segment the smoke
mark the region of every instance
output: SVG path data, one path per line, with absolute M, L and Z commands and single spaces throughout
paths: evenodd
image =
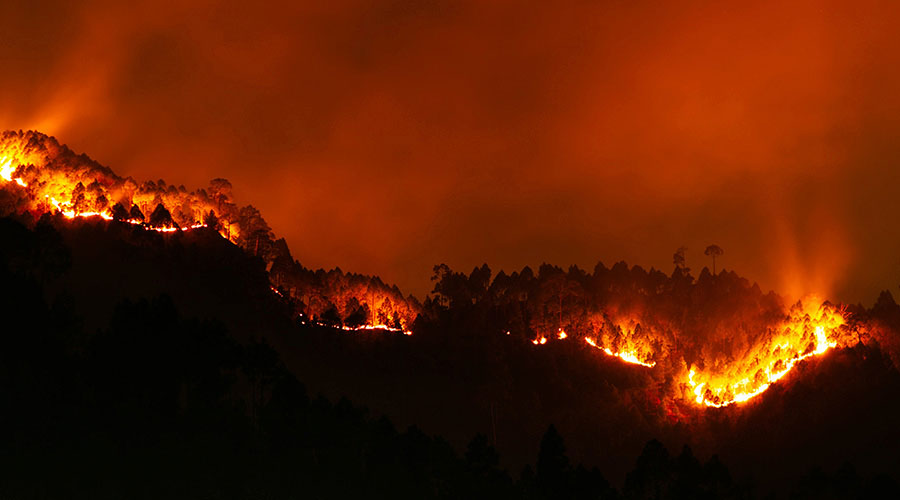
M 877 216 L 900 208 L 889 187 L 900 152 L 894 144 L 898 125 L 898 43 L 891 23 L 900 7 L 867 2 L 848 9 L 838 3 L 662 6 L 603 2 L 532 5 L 468 2 L 358 2 L 245 4 L 193 1 L 162 7 L 155 1 L 122 5 L 111 2 L 4 4 L 0 105 L 3 128 L 40 129 L 134 178 L 164 178 L 195 187 L 214 177 L 229 177 L 244 202 L 252 202 L 312 267 L 340 266 L 379 275 L 419 294 L 428 291 L 427 273 L 436 262 L 467 269 L 486 261 L 509 270 L 546 261 L 586 266 L 623 259 L 670 270 L 672 251 L 685 244 L 690 267 L 709 265 L 701 250 L 713 242 L 726 250 L 720 264 L 794 296 L 813 291 L 862 302 L 900 281 L 900 237 L 885 231 Z

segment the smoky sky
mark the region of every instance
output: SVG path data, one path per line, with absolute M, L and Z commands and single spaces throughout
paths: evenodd
M 900 285 L 900 232 L 896 228 L 900 150 L 900 37 L 896 36 L 900 5 L 894 2 L 636 2 L 614 1 L 540 2 L 425 1 L 237 3 L 197 1 L 165 3 L 151 2 L 4 2 L 0 8 L 0 121 L 5 129 L 38 129 L 126 175 L 198 188 L 217 176 L 231 180 L 238 203 L 256 205 L 303 265 L 375 274 L 421 296 L 430 289 L 431 266 L 442 262 L 465 272 L 486 261 L 497 272 L 548 263 L 586 267 L 622 260 L 671 272 L 673 251 L 686 245 L 688 265 L 696 271 L 711 263 L 702 250 L 714 242 L 726 251 L 717 264 L 789 295 L 817 292 L 841 300 L 871 303 L 879 290 Z

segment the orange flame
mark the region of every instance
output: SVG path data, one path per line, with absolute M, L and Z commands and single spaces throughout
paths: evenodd
M 626 351 L 615 352 L 608 348 L 599 346 L 594 338 L 586 337 L 585 339 L 586 343 L 610 356 L 616 357 L 628 363 L 635 364 L 650 368 L 654 367 L 657 364 L 654 362 L 646 362 L 639 359 L 635 353 Z
M 722 366 L 715 366 L 701 373 L 694 366 L 689 370 L 686 383 L 692 390 L 696 403 L 712 407 L 722 407 L 747 401 L 763 393 L 775 382 L 781 379 L 795 367 L 797 363 L 810 357 L 821 355 L 838 346 L 838 340 L 841 336 L 841 329 L 846 323 L 844 312 L 828 304 L 823 304 L 815 299 L 808 299 L 806 303 L 795 306 L 787 317 L 772 333 L 768 340 L 752 348 L 740 361 Z
M 23 208 L 37 214 L 56 211 L 68 219 L 98 217 L 107 220 L 114 220 L 112 205 L 121 200 L 126 206 L 139 205 L 142 212 L 149 213 L 156 204 L 171 196 L 168 191 L 152 193 L 143 192 L 132 180 L 118 178 L 108 170 L 81 160 L 73 162 L 69 159 L 54 160 L 51 155 L 62 157 L 59 146 L 49 138 L 38 148 L 25 135 L 7 135 L 0 143 L 0 185 L 10 185 L 15 184 L 24 189 L 19 197 Z M 122 219 L 121 222 L 142 226 L 149 230 L 166 233 L 208 227 L 199 219 L 210 210 L 222 217 L 222 213 L 213 203 L 200 200 L 196 195 L 179 192 L 167 206 L 181 205 L 188 208 L 178 212 L 180 219 L 189 219 L 176 227 L 154 226 L 137 219 Z M 223 219 L 220 234 L 235 243 L 239 232 L 232 221 Z

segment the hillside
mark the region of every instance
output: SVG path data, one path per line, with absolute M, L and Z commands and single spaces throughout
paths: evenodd
M 696 278 L 682 266 L 669 274 L 620 263 L 587 271 L 550 265 L 494 274 L 486 264 L 466 274 L 435 265 L 433 294 L 420 301 L 377 279 L 336 270 L 311 271 L 292 259 L 286 244 L 269 231 L 247 231 L 264 223 L 259 213 L 157 181 L 128 192 L 129 181 L 37 133 L 4 134 L 6 158 L 13 143 L 30 163 L 4 161 L 2 234 L 7 316 L 14 318 L 5 338 L 14 342 L 5 352 L 27 352 L 35 364 L 58 355 L 61 365 L 90 363 L 68 351 L 91 352 L 104 340 L 109 370 L 101 382 L 131 368 L 120 356 L 153 346 L 141 363 L 166 377 L 170 367 L 187 370 L 206 348 L 207 337 L 246 346 L 269 345 L 286 370 L 234 411 L 251 419 L 228 432 L 249 432 L 263 406 L 276 403 L 276 380 L 301 380 L 309 394 L 322 394 L 334 402 L 342 396 L 392 420 L 400 430 L 412 425 L 447 439 L 449 452 L 461 453 L 477 433 L 486 437 L 516 479 L 524 465 L 533 463 L 549 424 L 556 425 L 574 462 L 598 467 L 615 487 L 627 489 L 627 474 L 654 437 L 672 451 L 688 444 L 703 463 L 717 453 L 739 483 L 786 492 L 815 465 L 832 474 L 849 461 L 866 480 L 881 474 L 897 477 L 900 460 L 893 452 L 900 436 L 894 422 L 900 408 L 900 375 L 896 370 L 900 308 L 886 291 L 871 308 L 833 304 L 818 298 L 791 305 L 728 270 L 714 275 L 704 268 Z M 130 328 L 153 323 L 154 310 L 176 319 L 146 330 L 164 337 L 143 336 L 140 346 L 117 345 Z M 254 383 L 246 370 L 234 379 L 232 396 L 217 395 L 217 404 L 248 393 Z M 154 366 L 153 356 L 182 356 L 170 366 Z M 208 353 L 210 363 L 226 363 L 224 351 Z M 27 336 L 39 317 L 44 338 Z M 139 222 L 130 215 L 149 211 L 157 216 Z M 44 380 L 36 387 L 50 392 L 59 382 Z M 57 189 L 49 206 L 39 193 Z M 61 352 L 45 354 L 43 345 L 60 347 Z M 138 395 L 133 404 L 152 404 Z M 186 209 L 202 199 L 202 209 Z

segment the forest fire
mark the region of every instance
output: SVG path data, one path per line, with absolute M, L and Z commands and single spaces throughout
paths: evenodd
M 414 333 L 409 330 L 405 330 L 401 328 L 392 327 L 384 324 L 364 325 L 358 326 L 349 326 L 345 325 L 341 326 L 330 325 L 324 322 L 315 320 L 309 321 L 301 318 L 300 323 L 304 325 L 312 324 L 313 325 L 326 328 L 332 328 L 343 331 L 352 332 L 362 332 L 369 331 L 387 333 L 401 333 L 406 336 L 410 336 Z M 273 292 L 280 296 L 284 296 L 280 292 L 273 288 Z
M 161 233 L 174 233 L 209 228 L 264 262 L 272 284 L 279 287 L 294 300 L 295 306 L 312 318 L 330 316 L 324 323 L 341 325 L 342 330 L 410 333 L 407 327 L 415 317 L 420 306 L 413 298 L 404 297 L 396 287 L 390 287 L 378 280 L 336 272 L 313 276 L 292 258 L 284 240 L 277 240 L 258 210 L 251 206 L 240 207 L 233 201 L 230 183 L 224 179 L 213 179 L 208 188 L 189 191 L 183 186 L 169 185 L 162 180 L 139 183 L 131 178 L 123 178 L 84 155 L 77 155 L 51 137 L 36 132 L 8 131 L 0 135 L 0 214 L 29 214 L 35 220 L 46 214 L 58 214 L 67 219 L 98 219 L 140 227 L 145 230 Z M 368 318 L 364 327 L 346 326 L 347 321 L 353 325 L 361 323 L 356 317 Z
M 586 337 L 585 340 L 586 343 L 610 356 L 616 357 L 628 363 L 635 364 L 650 368 L 654 367 L 657 364 L 654 362 L 648 362 L 642 361 L 632 352 L 614 352 L 609 348 L 598 345 L 595 339 L 590 337 Z
M 718 408 L 748 401 L 766 391 L 772 384 L 786 376 L 800 361 L 823 354 L 835 347 L 849 344 L 850 337 L 844 310 L 812 297 L 793 306 L 780 322 L 757 335 L 755 341 L 743 341 L 733 337 L 732 343 L 744 347 L 730 355 L 722 353 L 714 354 L 711 361 L 688 363 L 689 369 L 684 375 L 683 384 L 691 395 L 688 399 L 699 405 Z M 583 337 L 585 343 L 607 355 L 628 363 L 650 368 L 658 366 L 658 360 L 651 359 L 649 353 L 666 337 L 672 337 L 671 331 L 665 334 L 643 328 L 637 319 L 615 322 L 610 321 L 599 330 L 599 336 L 590 334 Z M 682 361 L 684 352 L 660 353 L 664 371 Z M 548 339 L 545 335 L 530 341 L 536 345 L 546 344 Z M 565 331 L 560 329 L 556 338 L 567 338 Z
M 422 308 L 413 297 L 403 297 L 396 287 L 389 287 L 379 280 L 335 271 L 311 273 L 293 260 L 283 240 L 276 241 L 267 224 L 253 207 L 238 208 L 231 200 L 229 183 L 221 179 L 212 181 L 209 190 L 189 191 L 157 181 L 139 185 L 130 178 L 120 178 L 107 169 L 40 134 L 6 132 L 0 142 L 0 183 L 4 188 L 3 211 L 33 214 L 57 213 L 68 219 L 93 218 L 138 226 L 146 230 L 164 233 L 210 228 L 265 262 L 273 292 L 295 308 L 303 323 L 349 332 L 412 333 L 409 327 Z M 539 334 L 529 341 L 538 347 L 574 336 L 608 356 L 642 367 L 671 370 L 683 393 L 683 398 L 705 407 L 723 407 L 748 401 L 766 391 L 772 384 L 786 376 L 799 362 L 845 344 L 845 311 L 819 299 L 808 299 L 791 307 L 787 314 L 782 303 L 753 295 L 753 288 L 741 282 L 738 288 L 746 293 L 747 306 L 720 309 L 706 301 L 699 312 L 694 302 L 679 303 L 673 289 L 654 285 L 654 294 L 639 292 L 638 297 L 655 297 L 665 307 L 625 307 L 620 304 L 574 300 L 567 305 L 566 298 L 583 295 L 589 284 L 575 281 L 547 267 L 537 279 L 546 281 L 545 294 L 536 294 L 534 302 L 524 301 L 533 331 L 548 332 L 547 325 L 555 323 L 556 332 Z M 471 278 L 438 266 L 436 290 L 449 297 L 449 304 L 472 304 L 489 288 L 468 288 L 468 282 L 489 279 L 489 268 L 476 269 Z M 617 281 L 593 288 L 607 290 L 612 283 L 647 283 L 651 278 L 662 284 L 669 277 L 619 266 Z M 677 315 L 646 311 L 678 311 L 680 306 L 709 316 L 701 323 L 677 323 L 670 320 Z M 731 277 L 721 275 L 693 282 L 692 287 L 714 287 Z M 613 279 L 600 268 L 591 279 Z M 721 346 L 711 352 L 706 343 Z M 684 279 L 684 275 L 673 275 L 671 280 Z M 522 293 L 508 293 L 513 297 L 523 297 Z M 681 318 L 693 318 L 682 311 Z
M 712 407 L 722 407 L 747 401 L 765 392 L 772 384 L 785 376 L 799 362 L 807 358 L 823 354 L 832 348 L 837 347 L 842 336 L 841 328 L 846 324 L 844 312 L 827 303 L 823 304 L 815 299 L 810 299 L 805 303 L 799 303 L 793 307 L 785 320 L 771 331 L 766 340 L 749 348 L 741 360 L 728 363 L 721 363 L 701 371 L 691 366 L 686 380 L 696 403 Z
M 12 158 L 2 158 L 0 161 L 0 177 L 7 182 L 15 181 L 20 186 L 25 187 L 28 185 L 19 177 L 12 178 L 17 169 L 17 165 L 14 167 Z
M 76 157 L 74 165 L 65 153 L 69 152 L 48 141 L 39 141 L 40 137 L 32 136 L 27 140 L 17 134 L 6 133 L 0 143 L 0 178 L 5 184 L 14 182 L 24 190 L 16 197 L 14 211 L 28 211 L 35 215 L 56 211 L 68 219 L 98 217 L 108 221 L 115 220 L 158 232 L 185 231 L 209 226 L 208 221 L 212 221 L 221 235 L 236 243 L 240 233 L 235 224 L 215 214 L 223 214 L 227 211 L 215 206 L 207 199 L 207 203 L 198 202 L 199 194 L 188 194 L 181 189 L 180 197 L 170 189 L 162 190 L 154 183 L 138 186 L 133 180 L 119 178 L 104 168 Z M 181 209 L 173 212 L 166 207 L 179 205 Z M 158 214 L 146 219 L 144 213 Z

